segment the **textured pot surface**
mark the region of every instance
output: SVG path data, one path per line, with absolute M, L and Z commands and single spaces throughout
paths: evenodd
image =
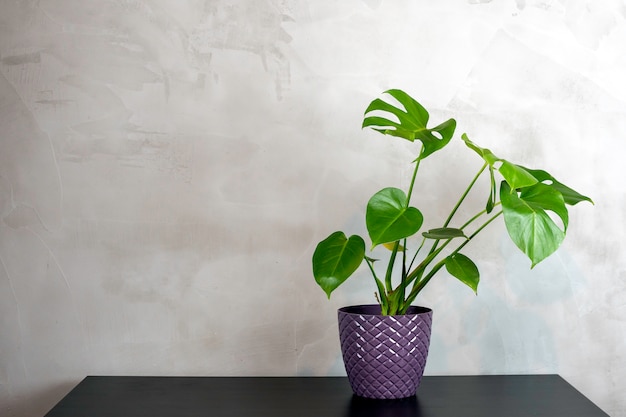
M 380 305 L 361 305 L 341 308 L 338 312 L 339 329 L 341 346 L 344 363 L 351 386 L 355 394 L 363 397 L 382 399 L 405 398 L 415 394 L 423 375 L 429 349 L 432 320 L 432 310 L 424 307 L 411 306 L 406 315 L 386 316 L 380 315 Z

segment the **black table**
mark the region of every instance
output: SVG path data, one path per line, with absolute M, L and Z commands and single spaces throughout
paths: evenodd
M 148 377 L 126 376 L 89 376 L 82 381 L 48 413 L 46 417 L 189 417 L 380 417 L 489 417 L 493 416 L 512 417 L 538 416 L 543 417 L 598 417 L 607 415 L 558 375 L 498 375 L 494 376 L 428 376 L 424 378 L 416 396 L 400 400 L 371 400 L 353 396 L 346 377 Z

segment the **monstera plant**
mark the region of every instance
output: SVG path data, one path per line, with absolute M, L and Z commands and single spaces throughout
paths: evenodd
M 568 207 L 590 199 L 560 182 L 544 170 L 527 168 L 497 156 L 488 149 L 480 147 L 463 134 L 460 139 L 482 160 L 482 165 L 476 174 L 468 176 L 469 184 L 438 228 L 421 231 L 424 219 L 419 209 L 410 204 L 421 161 L 446 147 L 454 136 L 457 121 L 450 119 L 434 127 L 428 127 L 429 114 L 423 106 L 402 90 L 395 89 L 385 92 L 396 101 L 387 102 L 377 97 L 366 109 L 362 127 L 369 127 L 385 135 L 407 140 L 419 146 L 417 157 L 412 161 L 414 168 L 407 192 L 395 187 L 384 188 L 373 195 L 367 204 L 365 220 L 370 244 L 366 245 L 365 238 L 355 234 L 348 236 L 342 231 L 332 233 L 317 245 L 312 260 L 314 278 L 328 296 L 351 276 L 365 261 L 377 286 L 377 300 L 380 305 L 382 315 L 404 315 L 418 295 L 442 268 L 476 292 L 479 282 L 479 271 L 475 263 L 461 251 L 492 222 L 503 217 L 508 234 L 517 247 L 528 256 L 533 267 L 558 249 L 566 234 L 569 222 Z M 454 217 L 481 175 L 488 175 L 490 180 L 484 209 L 466 219 L 458 220 Z M 366 252 L 367 245 L 370 252 L 380 244 L 388 249 L 388 261 L 380 273 L 374 264 L 378 261 Z

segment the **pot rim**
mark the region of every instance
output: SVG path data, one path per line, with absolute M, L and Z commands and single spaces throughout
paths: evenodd
M 338 309 L 338 313 L 349 315 L 360 315 L 383 316 L 380 312 L 381 309 L 380 304 L 361 304 L 359 305 L 355 305 L 345 306 Z M 400 317 L 416 315 L 423 314 L 428 314 L 432 313 L 432 309 L 427 307 L 411 305 L 407 313 L 402 315 L 389 315 L 384 317 Z

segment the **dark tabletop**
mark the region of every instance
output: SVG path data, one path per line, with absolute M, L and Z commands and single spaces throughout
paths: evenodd
M 89 376 L 82 381 L 48 413 L 45 417 L 201 417 L 415 417 L 489 417 L 493 416 L 512 417 L 598 417 L 607 415 L 558 375 L 511 375 L 507 376 L 428 376 L 424 378 L 416 396 L 400 400 L 372 400 L 353 396 L 346 377 L 146 377 L 124 376 Z

